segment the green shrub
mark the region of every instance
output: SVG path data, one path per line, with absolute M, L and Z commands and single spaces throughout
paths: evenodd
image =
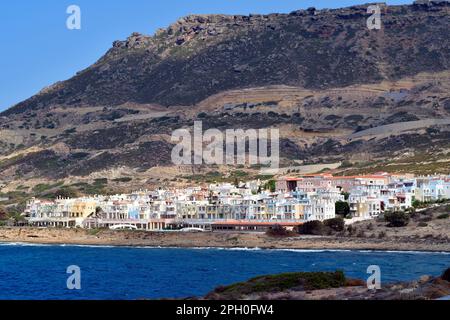
M 272 179 L 273 180 L 270 180 L 264 185 L 264 189 L 269 190 L 271 192 L 275 192 L 276 190 L 276 181 Z
M 63 182 L 57 182 L 59 183 L 51 184 L 39 184 L 33 187 L 32 191 L 35 193 L 41 193 L 49 190 L 54 188 L 62 186 L 65 183 Z
M 421 201 L 417 200 L 415 200 L 412 202 L 412 206 L 415 208 L 419 208 L 423 205 Z
M 345 160 L 341 163 L 341 164 L 339 168 L 341 169 L 346 168 L 351 168 L 353 165 L 354 164 L 349 161 Z
M 388 222 L 388 226 L 391 227 L 402 227 L 407 226 L 410 220 L 410 215 L 402 211 L 399 212 L 389 212 L 385 213 L 385 221 Z
M 93 184 L 96 185 L 101 186 L 99 185 L 104 185 L 108 183 L 108 179 L 106 178 L 97 178 L 99 179 L 95 179 Z
M 366 236 L 365 232 L 363 231 L 365 230 L 359 230 L 357 234 L 357 237 L 361 238 L 365 238 Z
M 343 231 L 345 227 L 345 223 L 343 218 L 339 217 L 331 219 L 329 219 L 324 221 L 324 225 L 330 228 L 335 231 L 339 232 Z
M 335 211 L 336 215 L 338 215 L 344 217 L 344 218 L 349 216 L 350 214 L 350 208 L 348 203 L 344 201 L 337 201 L 335 205 Z
M 324 235 L 328 233 L 329 228 L 326 226 L 320 221 L 308 221 L 298 227 L 298 231 L 300 234 L 315 235 Z
M 351 236 L 356 232 L 356 228 L 352 225 L 350 225 L 347 227 L 347 231 L 350 236 Z
M 113 179 L 114 182 L 122 182 L 124 183 L 129 182 L 133 180 L 131 177 L 123 177 L 119 178 Z
M 227 286 L 221 286 L 215 289 L 209 296 L 219 295 L 220 299 L 227 300 L 231 298 L 236 299 L 242 298 L 245 295 L 249 295 L 254 293 L 269 292 L 281 292 L 290 289 L 298 288 L 304 290 L 312 290 L 334 288 L 342 287 L 346 285 L 346 279 L 344 274 L 341 270 L 334 272 L 307 272 L 287 273 L 275 275 L 269 275 L 257 277 L 244 282 L 234 284 Z
M 266 231 L 266 235 L 273 237 L 287 237 L 292 235 L 292 232 L 290 232 L 283 227 L 279 225 L 276 225 L 270 228 Z

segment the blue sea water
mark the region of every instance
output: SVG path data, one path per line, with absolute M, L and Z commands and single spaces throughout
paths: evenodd
M 232 249 L 207 249 L 144 248 L 34 245 L 16 244 L 1 244 L 0 249 L 0 299 L 30 299 L 34 300 L 61 299 L 86 299 L 91 300 L 106 299 L 131 300 L 145 298 L 175 298 L 204 295 L 219 285 L 225 285 L 245 280 L 258 275 L 300 271 L 332 271 L 339 269 L 344 270 L 347 276 L 365 279 L 369 276 L 366 272 L 369 265 L 379 265 L 381 269 L 382 283 L 417 279 L 423 274 L 440 275 L 445 268 L 450 267 L 450 254 L 446 253 L 355 251 L 258 250 Z M 69 265 L 78 265 L 81 269 L 81 290 L 67 290 L 66 282 L 69 275 L 65 271 Z

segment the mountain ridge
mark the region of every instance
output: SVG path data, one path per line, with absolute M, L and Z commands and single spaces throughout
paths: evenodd
M 0 113 L 0 179 L 14 188 L 24 184 L 35 185 L 47 180 L 86 181 L 106 177 L 110 179 L 133 178 L 128 187 L 141 187 L 167 179 L 177 183 L 190 181 L 200 173 L 210 180 L 217 178 L 217 172 L 226 176 L 237 168 L 223 167 L 178 168 L 170 165 L 171 133 L 178 128 L 191 128 L 194 121 L 204 121 L 204 128 L 233 129 L 276 127 L 280 129 L 282 165 L 321 164 L 335 168 L 336 164 L 352 162 L 352 168 L 344 166 L 338 172 L 386 170 L 408 171 L 425 173 L 450 171 L 450 124 L 432 119 L 450 119 L 450 4 L 445 2 L 383 7 L 382 30 L 367 30 L 367 5 L 319 11 L 312 8 L 284 14 L 238 16 L 216 15 L 192 15 L 182 18 L 151 36 L 134 33 L 124 41 L 118 41 L 95 63 L 72 78 L 43 89 L 40 93 Z M 254 168 L 243 168 L 249 178 L 259 175 Z M 389 128 L 392 132 L 377 133 L 373 128 Z
M 280 84 L 319 89 L 342 87 L 357 83 L 375 83 L 384 79 L 394 80 L 420 72 L 445 70 L 449 68 L 450 54 L 442 49 L 449 43 L 444 34 L 448 26 L 449 3 L 436 3 L 431 6 L 417 5 L 384 7 L 388 13 L 383 16 L 383 30 L 369 30 L 364 26 L 368 17 L 366 6 L 355 6 L 347 8 L 317 11 L 313 9 L 295 11 L 289 14 L 254 15 L 247 16 L 217 15 L 189 15 L 151 36 L 134 33 L 125 41 L 115 41 L 112 48 L 95 63 L 72 78 L 51 87 L 45 91 L 3 112 L 3 116 L 30 108 L 38 108 L 49 103 L 102 105 L 109 104 L 116 105 L 127 102 L 138 103 L 156 103 L 166 106 L 195 104 L 212 94 L 235 88 L 250 87 Z M 406 42 L 413 38 L 418 42 L 416 50 L 407 52 L 416 55 L 416 59 L 408 59 L 398 47 L 400 41 Z M 410 24 L 402 38 L 395 34 L 395 29 L 406 23 Z M 427 47 L 430 41 L 423 34 L 435 34 L 431 46 Z M 387 75 L 381 69 L 391 70 Z M 382 47 L 376 48 L 381 41 Z M 221 77 L 215 78 L 220 73 Z

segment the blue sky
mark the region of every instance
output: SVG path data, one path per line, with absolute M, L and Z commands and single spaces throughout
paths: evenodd
M 167 26 L 179 18 L 188 14 L 224 13 L 229 14 L 270 13 L 276 12 L 285 13 L 313 6 L 317 8 L 335 8 L 370 2 L 361 0 L 326 1 L 322 0 L 150 0 L 6 0 L 1 2 L 0 17 L 0 41 L 1 45 L 0 68 L 0 112 L 36 93 L 44 87 L 58 81 L 67 79 L 96 61 L 111 47 L 113 40 L 123 40 L 134 31 L 146 34 L 153 34 L 156 29 Z M 82 30 L 70 30 L 66 29 L 67 7 L 74 4 L 81 8 Z M 413 0 L 390 0 L 389 4 L 411 3 Z

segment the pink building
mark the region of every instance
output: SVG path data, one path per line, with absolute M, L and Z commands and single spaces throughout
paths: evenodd
M 365 175 L 359 176 L 337 176 L 335 177 L 329 174 L 318 174 L 316 175 L 306 175 L 297 178 L 289 177 L 285 177 L 278 180 L 276 184 L 277 190 L 288 191 L 300 190 L 306 192 L 315 192 L 319 190 L 334 188 L 338 188 L 344 192 L 350 192 L 350 190 L 358 186 L 364 186 L 368 188 L 379 189 L 390 183 L 390 176 L 386 174 Z

